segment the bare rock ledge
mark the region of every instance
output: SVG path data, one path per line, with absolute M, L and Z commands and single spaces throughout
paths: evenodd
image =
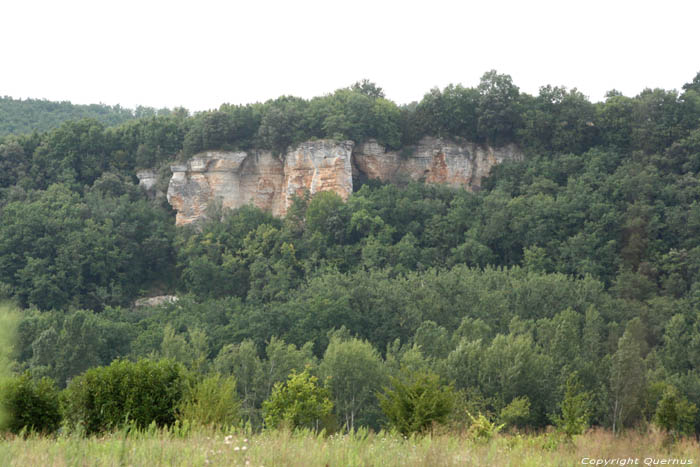
M 282 217 L 291 204 L 293 195 L 301 195 L 307 190 L 312 194 L 321 191 L 336 191 L 344 200 L 353 192 L 353 175 L 391 182 L 410 180 L 423 180 L 428 183 L 438 183 L 477 191 L 493 166 L 507 160 L 522 160 L 523 154 L 514 144 L 498 148 L 464 141 L 425 137 L 418 144 L 403 151 L 388 151 L 372 139 L 356 147 L 352 141 L 318 140 L 301 143 L 280 156 L 261 150 L 242 152 L 208 151 L 197 154 L 185 164 L 171 166 L 172 174 L 166 197 L 177 213 L 176 225 L 185 225 L 203 218 L 208 204 L 217 199 L 223 207 L 237 208 L 247 204 L 252 204 Z

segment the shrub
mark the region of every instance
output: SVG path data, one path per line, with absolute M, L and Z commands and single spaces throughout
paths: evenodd
M 152 361 L 144 359 L 137 362 L 117 360 L 107 367 L 96 367 L 73 379 L 66 390 L 66 418 L 71 426 L 82 428 L 86 434 L 90 434 L 112 429 L 120 426 L 128 421 L 133 423 L 139 428 L 143 428 L 154 422 L 159 426 L 169 425 L 175 422 L 177 408 L 185 392 L 189 378 L 182 365 L 169 360 Z
M 59 393 L 53 380 L 49 378 L 33 379 L 28 371 L 23 374 L 6 380 L 0 389 L 0 403 L 5 416 L 1 428 L 17 434 L 24 429 L 44 433 L 51 433 L 57 430 L 61 421 L 61 416 L 59 398 Z
M 516 397 L 505 407 L 500 411 L 500 421 L 508 426 L 522 426 L 526 424 L 530 417 L 530 402 L 527 396 L 522 397 Z
M 439 376 L 430 372 L 413 372 L 415 373 L 404 374 L 404 378 L 391 378 L 391 388 L 384 388 L 384 394 L 378 395 L 381 408 L 388 419 L 391 427 L 406 436 L 413 433 L 422 432 L 426 430 L 436 423 L 444 424 L 454 406 L 455 398 L 453 387 L 440 385 Z
M 576 374 L 574 373 L 567 378 L 565 396 L 561 403 L 561 415 L 552 416 L 552 420 L 557 427 L 559 431 L 566 435 L 569 439 L 576 435 L 581 434 L 586 430 L 590 416 L 590 395 L 586 392 L 582 392 L 580 383 Z
M 480 441 L 489 441 L 505 427 L 505 424 L 498 425 L 494 422 L 492 422 L 480 412 L 476 418 L 469 413 L 467 414 L 471 420 L 471 424 L 468 433 L 472 439 Z
M 298 374 L 293 370 L 285 384 L 276 383 L 270 396 L 263 404 L 263 416 L 267 427 L 274 428 L 286 424 L 293 428 L 303 427 L 318 430 L 326 425 L 333 408 L 333 404 L 330 399 L 329 391 L 325 388 L 318 386 L 316 377 L 309 375 L 308 370 Z
M 178 412 L 178 419 L 202 425 L 223 427 L 236 424 L 240 419 L 240 403 L 237 396 L 236 387 L 236 380 L 234 376 L 226 376 L 216 373 L 205 378 L 189 390 L 187 397 L 181 402 Z
M 674 439 L 681 435 L 692 435 L 694 432 L 694 422 L 695 416 L 698 410 L 695 404 L 689 402 L 686 398 L 679 394 L 675 387 L 669 385 L 665 391 L 662 398 L 657 407 L 654 418 L 654 422 Z

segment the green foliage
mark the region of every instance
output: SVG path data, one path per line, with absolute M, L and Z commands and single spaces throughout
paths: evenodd
M 182 334 L 176 334 L 172 327 L 167 325 L 163 334 L 163 340 L 161 344 L 161 357 L 172 360 L 183 364 L 188 368 L 196 372 L 204 372 L 206 368 L 209 352 L 209 343 L 206 333 L 200 329 L 189 329 L 186 340 Z
M 5 367 L 53 378 L 60 387 L 91 367 L 108 364 L 116 358 L 168 355 L 197 373 L 212 369 L 236 377 L 241 416 L 254 427 L 262 426 L 262 403 L 292 370 L 319 372 L 346 428 L 383 423 L 377 399 L 363 396 L 375 390 L 384 373 L 397 375 L 401 367 L 438 374 L 456 386 L 472 413 L 507 417 L 513 424 L 542 429 L 562 397 L 566 375 L 577 373 L 581 392 L 590 394 L 590 424 L 621 428 L 649 422 L 668 382 L 691 403 L 700 405 L 700 316 L 700 194 L 697 177 L 700 166 L 700 100 L 696 78 L 679 92 L 650 89 L 630 98 L 611 90 L 605 102 L 591 103 L 578 90 L 544 85 L 535 97 L 520 91 L 509 76 L 491 70 L 474 89 L 455 84 L 428 92 L 420 102 L 398 107 L 368 80 L 310 100 L 287 96 L 252 105 L 227 105 L 189 117 L 186 111 L 160 112 L 138 108 L 134 119 L 114 127 L 102 120 L 67 121 L 47 132 L 0 137 L 0 296 L 16 301 L 23 310 L 16 334 L 16 351 L 5 359 Z M 330 191 L 297 197 L 282 220 L 249 205 L 231 212 L 213 204 L 207 223 L 175 229 L 172 211 L 161 196 L 137 187 L 134 172 L 143 167 L 159 173 L 158 190 L 166 188 L 170 163 L 207 149 L 284 151 L 310 139 L 350 139 L 357 145 L 369 139 L 407 156 L 424 135 L 493 145 L 517 144 L 528 157 L 496 165 L 477 192 L 419 183 L 386 184 L 363 179 L 346 202 Z M 137 297 L 177 293 L 180 301 L 162 306 L 131 308 Z M 355 370 L 363 365 L 373 371 L 365 382 Z M 694 429 L 700 433 L 700 416 L 694 415 Z
M 45 191 L 37 193 L 33 200 L 10 202 L 0 212 L 0 281 L 11 286 L 14 294 L 23 306 L 31 304 L 45 310 L 65 307 L 70 305 L 100 310 L 106 305 L 125 304 L 132 300 L 141 288 L 159 279 L 157 272 L 168 265 L 171 254 L 170 240 L 173 230 L 167 215 L 144 200 L 131 201 L 128 194 L 116 197 L 95 191 L 82 198 L 64 185 L 53 185 Z
M 218 373 L 214 373 L 197 382 L 184 397 L 179 406 L 177 416 L 179 420 L 206 426 L 229 427 L 236 425 L 240 419 L 240 403 L 237 396 L 236 385 L 236 379 L 233 375 L 223 376 Z
M 559 430 L 569 438 L 575 435 L 582 434 L 588 426 L 590 415 L 590 408 L 589 410 L 591 395 L 582 391 L 580 383 L 576 374 L 572 374 L 567 378 L 564 398 L 560 404 L 561 414 L 554 415 L 552 420 Z
M 512 79 L 509 75 L 498 74 L 495 69 L 483 74 L 478 87 L 479 99 L 477 129 L 477 134 L 490 143 L 498 145 L 513 140 L 517 129 L 520 125 L 519 98 L 519 88 L 513 84 Z
M 500 432 L 506 425 L 504 424 L 497 424 L 489 420 L 487 417 L 480 413 L 475 418 L 472 414 L 468 413 L 467 414 L 471 422 L 468 433 L 473 440 L 487 442 Z
M 266 427 L 275 428 L 284 425 L 292 429 L 301 428 L 309 428 L 317 431 L 325 427 L 327 420 L 333 409 L 333 405 L 328 390 L 318 385 L 317 378 L 309 374 L 307 369 L 300 373 L 292 372 L 285 383 L 276 383 L 269 398 L 263 402 L 263 415 Z
M 159 426 L 170 425 L 176 421 L 177 408 L 186 392 L 189 378 L 180 364 L 168 360 L 152 361 L 143 359 L 136 362 L 117 360 L 107 367 L 99 367 L 90 369 L 70 382 L 65 393 L 65 414 L 70 426 L 87 434 L 97 433 L 117 428 L 132 422 L 141 429 L 153 423 Z
M 38 432 L 46 434 L 52 433 L 58 429 L 62 419 L 59 400 L 59 393 L 54 381 L 48 378 L 34 379 L 28 371 L 21 375 L 11 378 L 4 379 L 0 385 L 0 408 L 4 415 L 0 430 L 6 430 L 16 434 L 24 430 Z
M 516 397 L 506 406 L 501 411 L 499 417 L 500 421 L 507 426 L 515 426 L 522 427 L 528 423 L 530 416 L 530 400 L 526 397 Z
M 640 417 L 639 407 L 646 382 L 644 362 L 642 359 L 640 343 L 638 337 L 633 334 L 632 327 L 628 326 L 623 336 L 619 339 L 617 351 L 611 356 L 610 379 L 610 403 L 613 432 L 617 433 L 625 425 L 633 422 Z
M 34 131 L 46 131 L 58 126 L 64 121 L 91 118 L 98 120 L 104 124 L 111 125 L 117 125 L 134 118 L 138 118 L 147 110 L 156 113 L 155 109 L 146 109 L 141 107 L 135 111 L 123 108 L 118 105 L 109 106 L 103 104 L 77 105 L 66 101 L 55 102 L 39 99 L 16 99 L 6 96 L 0 98 L 0 137 L 10 134 L 30 133 Z M 160 109 L 158 113 L 166 113 L 168 109 Z
M 338 336 L 332 337 L 319 366 L 319 373 L 331 395 L 336 410 L 346 430 L 353 432 L 356 425 L 372 425 L 377 426 L 376 415 L 373 410 L 376 406 L 375 394 L 380 387 L 384 378 L 384 371 L 381 357 L 369 342 L 353 338 L 349 339 L 344 339 Z
M 238 397 L 241 402 L 241 415 L 248 420 L 255 420 L 258 406 L 265 397 L 264 379 L 266 374 L 254 343 L 250 340 L 245 340 L 239 344 L 228 344 L 223 347 L 213 362 L 213 370 L 225 375 L 234 375 L 236 379 L 236 386 Z
M 390 427 L 407 436 L 414 433 L 420 433 L 430 429 L 436 424 L 444 424 L 453 408 L 455 401 L 455 397 L 452 385 L 442 385 L 438 375 L 430 372 L 405 372 L 399 377 L 391 377 L 391 387 L 385 387 L 383 393 L 378 395 L 381 408 L 388 420 Z
M 690 436 L 695 432 L 694 425 L 694 420 L 698 411 L 697 407 L 694 403 L 690 403 L 686 398 L 679 394 L 677 389 L 669 384 L 664 392 L 662 398 L 659 402 L 654 417 L 654 422 L 661 428 L 666 431 L 674 437 L 683 436 Z

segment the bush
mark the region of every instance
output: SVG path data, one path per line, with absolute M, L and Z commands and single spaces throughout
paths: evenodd
M 143 428 L 154 422 L 159 426 L 169 425 L 175 422 L 177 408 L 185 393 L 189 377 L 182 365 L 169 360 L 153 361 L 144 359 L 137 362 L 116 359 L 110 366 L 93 368 L 73 379 L 66 390 L 66 418 L 71 426 L 75 428 L 81 427 L 87 435 L 116 428 L 128 421 L 133 423 L 139 428 Z
M 470 438 L 476 441 L 489 441 L 505 427 L 505 424 L 497 425 L 482 414 L 480 412 L 476 418 L 469 413 L 467 413 L 471 421 L 471 424 L 468 433 Z
M 569 439 L 576 435 L 581 434 L 586 430 L 590 416 L 590 408 L 589 410 L 591 396 L 586 392 L 582 391 L 580 383 L 576 374 L 572 374 L 567 378 L 565 396 L 561 403 L 561 415 L 553 415 L 552 420 L 559 430 Z
M 682 435 L 689 436 L 694 433 L 694 420 L 698 410 L 695 404 L 689 402 L 686 398 L 679 394 L 675 387 L 668 386 L 661 400 L 658 404 L 654 418 L 654 422 L 674 439 Z
M 57 430 L 61 421 L 61 416 L 59 398 L 59 393 L 53 380 L 49 378 L 33 379 L 28 371 L 23 374 L 6 380 L 0 390 L 0 402 L 4 416 L 2 423 L 2 430 L 7 430 L 13 433 L 18 433 L 24 429 L 47 434 Z
M 282 425 L 287 425 L 291 428 L 303 427 L 318 430 L 330 422 L 329 417 L 333 408 L 333 404 L 330 399 L 329 391 L 325 388 L 318 386 L 316 377 L 309 375 L 308 370 L 298 374 L 294 371 L 290 374 L 287 381 L 284 385 L 280 383 L 275 384 L 271 396 L 262 404 L 263 416 L 267 427 L 276 428 Z
M 191 388 L 187 396 L 180 405 L 178 412 L 178 417 L 182 422 L 187 421 L 197 424 L 208 426 L 217 426 L 221 427 L 235 425 L 240 419 L 240 403 L 237 396 L 236 387 L 236 380 L 234 376 L 223 376 L 217 373 L 207 377 Z
M 530 402 L 527 396 L 522 397 L 517 397 L 512 400 L 510 404 L 503 408 L 500 413 L 500 421 L 508 426 L 518 426 L 518 427 L 526 425 L 530 418 Z
M 404 375 L 404 379 L 398 378 L 391 378 L 392 388 L 385 388 L 385 393 L 379 395 L 380 405 L 391 426 L 404 435 L 426 431 L 436 423 L 444 424 L 454 406 L 455 398 L 453 387 L 440 385 L 439 376 L 430 372 L 416 372 Z

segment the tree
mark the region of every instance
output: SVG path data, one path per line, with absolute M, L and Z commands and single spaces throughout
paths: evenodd
M 623 335 L 618 342 L 618 348 L 611 358 L 611 363 L 609 387 L 613 434 L 617 434 L 626 423 L 633 422 L 635 418 L 635 414 L 639 413 L 638 409 L 645 386 L 645 369 L 641 354 L 640 344 L 634 337 L 630 329 L 626 329 Z
M 108 366 L 92 368 L 71 381 L 65 393 L 66 403 L 66 417 L 70 425 L 75 428 L 79 426 L 88 434 L 99 433 L 119 427 L 128 422 L 133 422 L 138 428 L 144 428 L 153 423 L 159 426 L 170 425 L 176 421 L 177 408 L 188 386 L 189 377 L 180 364 L 167 360 L 154 361 L 144 360 L 133 362 L 126 360 L 116 360 Z
M 523 426 L 528 422 L 530 415 L 530 404 L 529 399 L 526 397 L 516 397 L 505 407 L 501 410 L 499 418 L 501 422 L 509 426 Z
M 354 83 L 351 87 L 352 90 L 363 94 L 371 98 L 376 99 L 385 98 L 385 95 L 383 89 L 367 79 L 362 80 Z
M 404 371 L 400 377 L 391 377 L 391 387 L 384 387 L 384 393 L 378 396 L 381 408 L 389 421 L 389 425 L 405 436 L 426 431 L 436 424 L 444 424 L 456 403 L 453 386 L 441 384 L 439 376 L 431 372 L 412 372 L 408 373 Z
M 478 87 L 479 95 L 479 114 L 477 128 L 479 136 L 490 143 L 497 145 L 514 141 L 516 131 L 520 124 L 520 117 L 518 108 L 519 88 L 513 84 L 512 79 L 509 75 L 498 74 L 494 69 L 483 75 Z
M 237 397 L 235 375 L 223 376 L 219 372 L 206 377 L 195 385 L 183 399 L 178 408 L 178 419 L 200 424 L 204 426 L 229 427 L 237 423 L 240 418 L 240 403 Z
M 289 146 L 299 143 L 306 138 L 304 113 L 309 103 L 301 98 L 290 96 L 284 96 L 272 101 L 267 101 L 256 137 L 260 146 L 281 153 L 285 152 Z
M 267 358 L 263 363 L 263 382 L 265 390 L 264 397 L 269 396 L 276 384 L 281 383 L 293 372 L 301 372 L 315 368 L 316 364 L 316 360 L 312 352 L 313 344 L 309 342 L 299 348 L 293 344 L 288 344 L 282 339 L 272 336 L 266 346 L 265 351 Z
M 654 422 L 660 427 L 668 432 L 674 439 L 681 435 L 690 436 L 695 432 L 694 425 L 695 417 L 698 412 L 697 406 L 678 393 L 678 391 L 675 387 L 668 385 L 657 407 L 654 417 Z
M 34 379 L 28 371 L 21 375 L 4 380 L 0 386 L 0 410 L 2 417 L 0 429 L 9 431 L 16 434 L 23 430 L 27 430 L 44 434 L 48 434 L 57 430 L 62 419 L 59 401 L 59 394 L 54 381 L 49 378 Z
M 556 426 L 569 438 L 575 435 L 583 433 L 587 427 L 590 416 L 590 400 L 591 396 L 587 393 L 582 391 L 581 385 L 576 374 L 572 372 L 566 380 L 566 388 L 564 398 L 560 404 L 561 414 L 554 415 L 552 419 Z
M 222 347 L 218 355 L 214 360 L 212 365 L 214 370 L 225 375 L 235 375 L 237 383 L 236 387 L 241 403 L 242 413 L 250 420 L 254 420 L 258 414 L 256 410 L 264 397 L 263 378 L 263 363 L 258 356 L 256 346 L 252 340 L 247 339 L 238 344 L 228 344 Z
M 188 341 L 183 334 L 178 334 L 170 325 L 166 325 L 161 346 L 161 353 L 162 357 L 176 361 L 195 371 L 202 371 L 207 363 L 209 351 L 208 346 L 208 339 L 205 332 L 200 329 L 188 329 Z
M 381 386 L 383 375 L 381 358 L 375 348 L 368 342 L 354 338 L 346 339 L 339 337 L 332 337 L 319 367 L 320 374 L 331 395 L 338 414 L 342 419 L 346 430 L 353 431 L 356 423 L 364 425 L 372 422 L 372 408 L 376 406 L 375 393 Z
M 309 374 L 306 369 L 301 373 L 292 372 L 285 384 L 279 383 L 275 384 L 272 393 L 268 399 L 263 402 L 263 416 L 267 427 L 272 428 L 279 427 L 284 424 L 293 429 L 303 427 L 318 430 L 324 426 L 325 419 L 331 414 L 333 407 L 328 390 L 318 385 L 318 381 L 316 377 Z

